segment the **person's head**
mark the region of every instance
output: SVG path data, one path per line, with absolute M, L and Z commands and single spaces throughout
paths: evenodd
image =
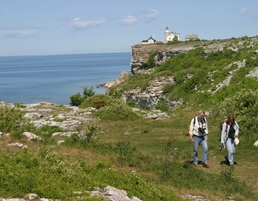
M 227 121 L 231 123 L 235 121 L 235 117 L 231 114 L 229 114 L 227 120 Z
M 205 116 L 205 111 L 204 110 L 200 110 L 198 113 L 199 118 L 204 118 Z

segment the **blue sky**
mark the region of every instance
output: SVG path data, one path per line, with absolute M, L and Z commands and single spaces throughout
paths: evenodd
M 161 0 L 157 1 L 137 0 L 0 0 L 0 56 L 33 55 L 71 54 L 90 53 L 121 52 L 131 52 L 131 46 L 147 39 L 152 36 L 158 41 L 164 41 L 164 32 L 167 26 L 171 32 L 180 32 L 180 39 L 184 40 L 185 36 L 189 34 L 198 34 L 199 38 L 208 40 L 247 36 L 254 36 L 258 35 L 258 0 Z

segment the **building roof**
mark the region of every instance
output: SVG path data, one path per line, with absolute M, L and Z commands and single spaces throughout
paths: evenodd
M 198 34 L 189 34 L 191 35 L 186 35 L 185 38 L 188 39 L 198 39 Z
M 150 40 L 154 40 L 155 43 L 156 41 L 154 38 L 150 37 L 150 38 L 146 40 L 142 40 L 142 42 L 148 42 Z

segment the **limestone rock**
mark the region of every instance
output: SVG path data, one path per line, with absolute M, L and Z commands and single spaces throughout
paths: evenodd
M 126 191 L 122 190 L 120 190 L 111 186 L 108 186 L 102 189 L 100 187 L 97 191 L 93 191 L 91 192 L 91 196 L 103 197 L 111 201 L 141 201 L 140 199 L 134 196 L 131 198 L 128 197 Z
M 23 135 L 29 140 L 27 141 L 31 141 L 33 139 L 38 140 L 42 140 L 42 138 L 30 132 L 23 132 L 22 135 Z

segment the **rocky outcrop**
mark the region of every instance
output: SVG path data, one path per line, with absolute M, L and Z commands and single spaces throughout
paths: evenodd
M 155 59 L 155 63 L 158 67 L 161 64 L 174 56 L 183 52 L 187 52 L 195 47 L 191 45 L 177 46 L 167 46 L 166 44 L 162 45 L 155 45 L 157 44 L 149 45 L 143 45 L 137 44 L 139 45 L 132 46 L 132 50 L 130 66 L 131 72 L 133 74 L 140 74 L 147 73 L 151 70 L 147 70 L 142 71 L 146 65 L 146 63 L 149 57 L 150 52 L 157 51 L 157 54 L 154 59 Z
M 89 192 L 91 197 L 95 197 L 104 198 L 105 200 L 116 201 L 143 201 L 136 197 L 134 196 L 131 198 L 128 197 L 126 191 L 115 188 L 111 186 L 108 186 L 104 188 L 97 188 L 97 190 Z M 24 198 L 0 198 L 0 201 L 43 201 L 60 201 L 60 199 L 54 199 L 40 198 L 37 194 L 31 193 L 24 195 Z M 80 196 L 81 192 L 74 192 L 74 194 L 78 194 L 78 200 L 84 200 L 84 198 Z
M 200 47 L 204 49 L 204 54 L 208 54 L 213 51 L 222 51 L 226 48 L 234 51 L 238 51 L 239 47 L 245 46 L 247 48 L 252 48 L 257 42 L 258 44 L 258 40 L 255 36 L 254 38 L 249 38 L 247 43 L 245 39 L 234 42 L 228 40 L 222 41 L 224 40 L 202 41 L 195 41 L 187 42 L 176 44 L 169 45 L 165 44 L 157 44 L 145 45 L 139 44 L 132 46 L 132 52 L 131 56 L 130 69 L 132 74 L 141 74 L 148 73 L 148 71 L 142 71 L 146 67 L 146 63 L 149 57 L 149 54 L 154 51 L 157 51 L 157 55 L 154 58 L 156 67 L 160 65 L 164 62 L 178 54 Z M 257 49 L 254 54 L 258 53 Z
M 258 77 L 258 67 L 255 68 L 255 69 L 249 72 L 246 76 L 247 77 Z
M 108 88 L 112 86 L 116 86 L 121 83 L 125 81 L 126 81 L 127 77 L 128 79 L 129 73 L 124 71 L 120 73 L 119 77 L 115 80 L 111 82 L 110 81 L 105 84 L 104 87 Z
M 26 107 L 20 109 L 26 112 L 25 117 L 31 119 L 31 121 L 34 125 L 37 129 L 38 128 L 44 125 L 55 126 L 59 127 L 63 130 L 70 131 L 77 131 L 80 126 L 81 126 L 82 122 L 86 122 L 92 119 L 91 112 L 92 111 L 97 109 L 93 108 L 81 109 L 79 108 L 74 106 L 70 106 L 64 105 L 63 108 L 62 112 L 58 109 L 58 105 L 53 103 L 49 103 L 43 102 L 42 103 L 32 104 L 27 104 L 23 105 Z
M 236 62 L 234 62 L 226 67 L 228 69 L 232 67 L 233 65 L 237 65 L 237 68 L 234 70 L 230 71 L 228 75 L 225 80 L 224 80 L 220 83 L 216 85 L 216 89 L 211 93 L 213 93 L 217 92 L 219 89 L 230 84 L 230 82 L 233 76 L 237 71 L 246 66 L 246 61 L 245 59 L 241 62 L 242 61 Z M 211 81 L 210 79 L 211 83 L 213 83 L 212 79 Z
M 183 104 L 183 100 L 181 99 L 172 101 L 167 98 L 163 95 L 163 89 L 165 85 L 170 84 L 170 85 L 174 84 L 174 78 L 172 77 L 160 77 L 150 81 L 149 82 L 147 89 L 143 92 L 141 92 L 141 88 L 132 89 L 132 90 L 125 91 L 122 97 L 125 102 L 129 101 L 133 101 L 137 103 L 141 108 L 150 108 L 155 109 L 159 101 L 165 101 L 168 106 L 172 108 L 176 108 L 178 106 Z
M 251 48 L 258 42 L 258 38 L 250 38 L 247 44 L 244 37 L 243 40 L 238 40 L 234 43 L 228 40 L 206 41 L 194 41 L 189 43 L 188 42 L 170 45 L 164 44 L 155 44 L 145 45 L 139 44 L 132 46 L 132 50 L 130 68 L 132 74 L 140 74 L 138 75 L 151 74 L 155 68 L 146 69 L 148 59 L 151 52 L 156 51 L 157 53 L 154 58 L 155 66 L 158 66 L 177 55 L 199 47 L 203 48 L 204 55 L 208 55 L 210 52 L 217 51 L 224 51 L 225 49 L 229 49 L 233 51 L 237 51 L 245 45 L 247 48 Z M 126 101 L 133 101 L 137 103 L 141 108 L 156 108 L 159 101 L 165 101 L 167 105 L 171 108 L 175 108 L 178 106 L 183 104 L 183 99 L 174 100 L 170 100 L 163 95 L 163 89 L 166 84 L 173 84 L 174 82 L 173 77 L 159 77 L 154 80 L 150 81 L 147 88 L 143 91 L 140 87 L 129 90 L 123 93 L 122 98 Z M 230 81 L 233 76 L 240 68 L 245 67 L 245 60 L 241 61 L 235 62 L 228 66 L 227 67 L 229 68 L 234 65 L 238 65 L 238 68 L 229 72 L 229 74 L 225 80 L 215 86 L 212 86 L 212 89 L 208 89 L 207 91 L 213 93 L 217 92 L 221 88 L 226 85 L 229 85 Z M 121 75 L 119 80 L 112 83 L 111 81 L 107 87 L 113 86 L 115 84 L 117 85 L 122 82 L 127 80 L 125 79 L 121 79 Z M 256 70 L 251 71 L 247 76 L 257 77 L 258 73 L 258 69 L 254 69 Z M 212 77 L 213 72 L 209 72 L 208 79 Z M 192 75 L 186 75 L 186 80 L 191 78 Z M 211 84 L 213 85 L 213 81 L 214 80 L 210 79 Z M 257 50 L 253 53 L 256 55 L 258 51 Z M 197 86 L 195 90 L 199 91 L 198 90 Z
M 104 198 L 105 200 L 116 201 L 143 201 L 136 197 L 134 196 L 131 198 L 128 197 L 126 191 L 122 190 L 120 190 L 111 186 L 108 186 L 104 188 L 98 188 L 98 190 L 97 191 L 93 191 L 91 192 L 91 196 L 100 197 Z

